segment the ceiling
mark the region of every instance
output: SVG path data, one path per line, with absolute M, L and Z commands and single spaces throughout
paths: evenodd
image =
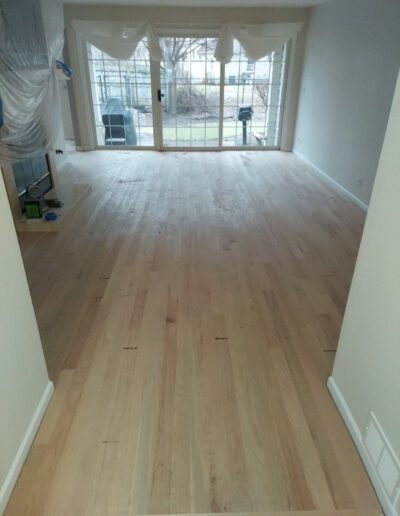
M 310 7 L 321 3 L 326 0 L 64 0 L 65 3 L 82 4 L 97 4 L 120 5 L 136 5 L 147 6 L 151 5 L 162 6 L 167 6 L 171 5 L 175 6 L 196 7 L 277 7 Z

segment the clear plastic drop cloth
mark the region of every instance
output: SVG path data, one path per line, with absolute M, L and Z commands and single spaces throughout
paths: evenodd
M 0 0 L 0 90 L 3 124 L 0 130 L 0 161 L 13 161 L 27 158 L 52 150 L 62 125 L 60 91 L 60 75 L 57 71 L 56 60 L 61 59 L 64 42 L 64 26 L 62 0 Z

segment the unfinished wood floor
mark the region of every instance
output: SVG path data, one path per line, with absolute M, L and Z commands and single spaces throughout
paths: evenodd
M 381 512 L 360 460 L 326 389 L 363 225 L 364 213 L 328 186 L 294 155 L 273 152 L 173 153 L 100 151 L 73 155 L 63 174 L 90 181 L 94 190 L 58 234 L 22 234 L 20 240 L 50 374 L 56 385 L 55 394 L 6 512 L 7 516 L 127 516 L 136 514 L 252 512 L 301 515 L 377 515 Z

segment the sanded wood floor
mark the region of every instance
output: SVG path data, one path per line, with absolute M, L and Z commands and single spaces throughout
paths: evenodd
M 20 241 L 51 378 L 56 382 L 55 394 L 8 507 L 7 516 L 125 516 L 137 514 L 198 513 L 243 513 L 363 516 L 380 514 L 379 506 L 358 455 L 326 389 L 364 221 L 364 212 L 330 188 L 294 155 L 276 152 L 172 153 L 100 151 L 73 155 L 63 173 L 91 183 L 94 190 L 58 234 L 21 234 Z

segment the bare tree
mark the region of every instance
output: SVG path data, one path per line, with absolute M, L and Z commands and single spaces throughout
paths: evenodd
M 264 83 L 265 84 L 259 84 L 255 85 L 255 90 L 257 95 L 261 101 L 264 107 L 264 108 L 266 112 L 268 108 L 269 94 L 269 85 Z
M 177 114 L 177 82 L 178 74 L 183 72 L 180 68 L 180 64 L 190 53 L 195 52 L 201 48 L 205 49 L 209 51 L 214 51 L 217 44 L 218 40 L 214 38 L 198 38 L 176 37 L 162 37 L 160 41 L 163 55 L 163 59 L 161 63 L 161 69 L 165 74 L 167 89 L 167 110 L 169 114 Z M 142 43 L 148 48 L 148 44 L 145 38 Z
M 168 91 L 167 92 L 167 109 L 170 114 L 176 114 L 177 110 L 177 77 L 179 69 L 179 63 L 187 57 L 190 53 L 194 52 L 200 48 L 206 46 L 206 38 L 183 38 L 171 37 L 169 38 L 161 38 L 161 43 L 163 54 L 163 63 L 162 68 L 164 69 Z

